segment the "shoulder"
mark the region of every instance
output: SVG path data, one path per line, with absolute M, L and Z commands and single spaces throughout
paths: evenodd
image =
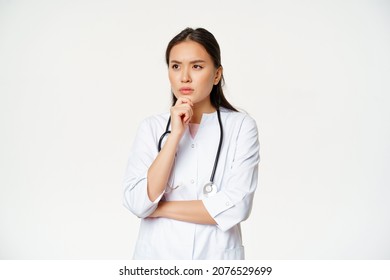
M 246 112 L 241 110 L 242 111 L 235 111 L 224 108 L 220 108 L 221 115 L 225 120 L 225 122 L 233 125 L 236 127 L 242 128 L 243 126 L 247 128 L 253 128 L 257 130 L 257 127 L 256 120 Z
M 256 153 L 259 151 L 259 147 L 258 130 L 256 120 L 245 111 L 234 111 L 224 109 L 226 110 L 221 111 L 221 115 L 225 113 L 225 122 L 224 127 L 226 127 L 225 132 L 227 136 L 232 142 L 230 142 L 236 146 L 236 152 L 246 153 L 247 151 L 251 151 L 251 153 Z
M 156 137 L 164 132 L 169 118 L 169 113 L 163 113 L 159 114 L 151 115 L 143 119 L 138 125 L 138 135 L 146 135 Z
M 169 118 L 169 114 L 167 111 L 166 113 L 162 113 L 153 115 L 151 115 L 143 119 L 140 123 L 140 127 L 148 127 L 155 128 L 162 127 L 160 126 L 166 124 Z

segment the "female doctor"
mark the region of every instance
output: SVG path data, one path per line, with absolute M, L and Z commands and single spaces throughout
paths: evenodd
M 244 259 L 244 250 L 240 225 L 250 214 L 255 190 L 257 186 L 259 155 L 259 146 L 256 122 L 248 114 L 239 112 L 225 99 L 222 88 L 223 76 L 219 45 L 211 33 L 201 28 L 196 29 L 186 28 L 169 42 L 166 52 L 166 59 L 171 87 L 173 102 L 170 112 L 146 118 L 140 125 L 131 150 L 124 180 L 124 205 L 134 214 L 142 219 L 133 259 Z

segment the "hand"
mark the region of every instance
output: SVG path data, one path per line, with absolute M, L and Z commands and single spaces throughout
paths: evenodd
M 192 101 L 188 98 L 184 97 L 179 97 L 181 98 L 178 98 L 174 106 L 170 108 L 172 109 L 170 110 L 171 118 L 171 133 L 177 135 L 182 136 L 190 121 L 193 115 L 193 108 L 192 110 L 193 105 Z

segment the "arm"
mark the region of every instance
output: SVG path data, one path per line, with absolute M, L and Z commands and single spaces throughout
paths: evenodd
M 147 191 L 150 200 L 153 201 L 159 197 L 164 191 L 168 181 L 173 164 L 177 147 L 188 125 L 193 113 L 192 108 L 193 105 L 190 99 L 184 98 L 179 98 L 176 103 L 171 109 L 171 131 L 165 144 L 148 170 L 147 177 L 148 178 Z
M 152 201 L 156 200 L 165 189 L 171 171 L 175 156 L 177 146 L 180 141 L 180 135 L 170 133 L 165 144 L 148 170 L 147 175 L 148 180 L 147 189 L 147 193 L 150 200 Z
M 124 193 L 123 194 L 123 203 L 125 207 L 138 217 L 143 218 L 151 214 L 157 207 L 160 199 L 158 199 L 151 201 L 148 196 L 147 191 L 147 172 L 154 159 L 157 155 L 156 141 L 154 135 L 155 133 L 153 128 L 156 120 L 149 118 L 142 121 L 137 131 L 129 156 L 123 182 Z
M 202 200 L 186 201 L 177 201 L 161 202 L 154 213 L 148 217 L 163 217 L 188 222 L 203 224 L 214 224 L 224 231 L 228 230 L 235 225 L 248 218 L 251 210 L 254 194 L 257 186 L 259 155 L 259 148 L 257 128 L 256 124 L 252 118 L 242 122 L 236 145 L 234 160 L 234 164 L 229 172 L 229 176 L 223 188 L 214 196 Z
M 142 122 L 137 132 L 133 146 L 130 152 L 129 158 L 123 182 L 124 190 L 124 206 L 138 217 L 145 218 L 155 211 L 164 192 L 172 166 L 177 146 L 186 127 L 186 125 L 192 116 L 191 101 L 186 102 L 186 100 L 180 99 L 171 110 L 172 121 L 171 122 L 172 132 L 168 137 L 167 141 L 161 151 L 161 155 L 157 153 L 157 149 L 154 134 L 153 125 L 149 119 Z
M 226 179 L 224 185 L 216 195 L 203 199 L 204 206 L 217 223 L 218 226 L 221 230 L 226 231 L 249 217 L 252 207 L 254 194 L 257 187 L 258 177 L 258 165 L 260 160 L 258 135 L 257 126 L 255 120 L 246 115 L 242 121 L 237 136 L 237 140 L 231 143 L 234 156 L 231 166 L 226 174 Z
M 181 221 L 202 224 L 206 224 L 215 225 L 216 223 L 214 219 L 210 215 L 204 206 L 202 200 L 194 200 L 190 201 L 168 201 L 160 202 L 156 210 L 148 217 L 155 217 L 153 218 L 161 217 L 173 219 Z

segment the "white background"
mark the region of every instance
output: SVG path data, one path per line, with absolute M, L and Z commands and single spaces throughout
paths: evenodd
M 226 82 L 226 94 L 231 103 L 249 112 L 257 121 L 260 133 L 261 151 L 260 179 L 251 216 L 243 225 L 247 259 L 390 259 L 390 112 L 390 3 L 386 1 L 206 1 L 91 1 L 84 0 L 64 1 L 0 1 L 0 259 L 131 259 L 140 221 L 122 206 L 122 181 L 128 154 L 139 122 L 147 116 L 169 110 L 170 90 L 164 58 L 165 47 L 171 38 L 186 27 L 204 27 L 211 31 L 220 43 Z

